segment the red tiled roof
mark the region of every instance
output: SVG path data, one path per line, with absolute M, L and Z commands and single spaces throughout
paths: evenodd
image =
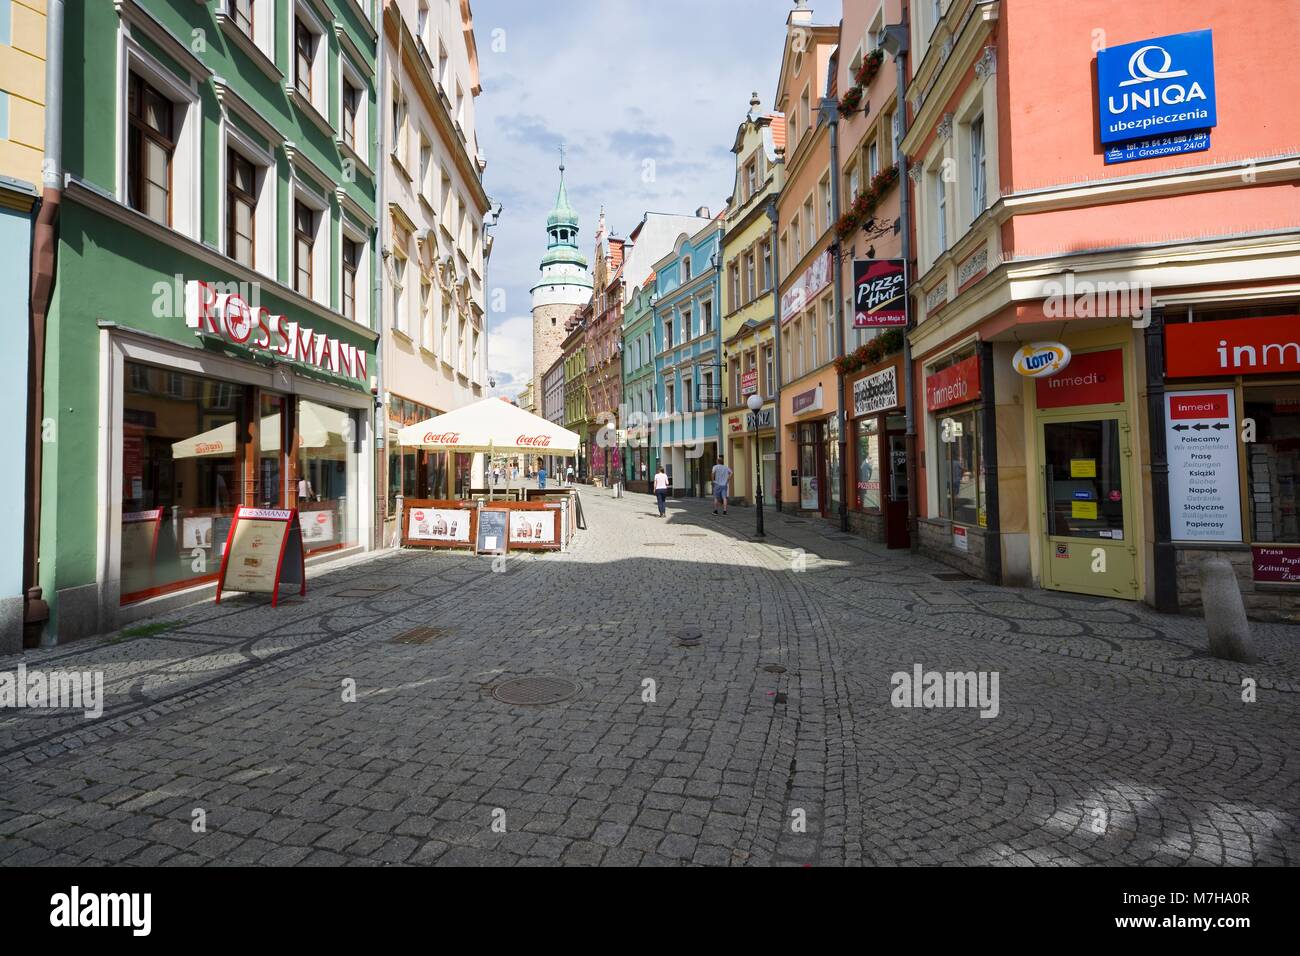
M 784 113 L 775 112 L 767 114 L 771 122 L 772 135 L 775 148 L 779 151 L 784 151 L 786 147 L 787 129 Z

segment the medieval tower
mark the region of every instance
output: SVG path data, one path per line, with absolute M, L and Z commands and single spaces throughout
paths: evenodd
M 533 362 L 533 380 L 540 388 L 541 378 L 562 353 L 562 343 L 566 336 L 565 323 L 576 310 L 588 302 L 592 294 L 592 280 L 588 272 L 587 261 L 577 246 L 578 216 L 568 200 L 564 180 L 564 163 L 561 157 L 559 187 L 554 207 L 547 219 L 547 250 L 541 261 L 541 275 L 538 283 L 532 288 Z

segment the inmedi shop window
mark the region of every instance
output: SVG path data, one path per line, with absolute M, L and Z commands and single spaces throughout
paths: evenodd
M 938 413 L 939 453 L 938 479 L 940 515 L 956 523 L 982 526 L 986 523 L 980 519 L 985 511 L 985 485 L 978 430 L 978 409 Z
M 242 502 L 242 480 L 248 421 L 249 389 L 244 386 L 127 362 L 122 429 L 122 523 L 120 537 L 121 601 L 126 603 L 216 577 L 233 507 Z
M 1255 441 L 1241 446 L 1246 449 L 1248 473 L 1249 531 L 1250 541 L 1261 543 L 1300 543 L 1300 490 L 1300 386 L 1244 387 L 1243 392 L 1244 417 L 1255 420 Z
M 1059 536 L 1123 539 L 1125 535 L 1122 490 L 1123 457 L 1118 419 L 1110 419 L 1046 423 L 1043 430 L 1048 504 L 1048 535 Z

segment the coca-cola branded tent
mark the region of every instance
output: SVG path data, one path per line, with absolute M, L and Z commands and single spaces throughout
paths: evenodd
M 398 444 L 405 447 L 468 453 L 504 454 L 509 453 L 535 453 L 539 455 L 576 455 L 581 447 L 578 435 L 499 398 L 489 398 L 401 429 L 398 433 Z

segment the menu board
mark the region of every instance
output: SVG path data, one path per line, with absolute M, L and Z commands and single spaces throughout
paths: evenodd
M 1198 392 L 1171 392 L 1166 395 L 1166 438 L 1168 450 L 1171 536 L 1174 541 L 1205 541 L 1236 542 L 1242 540 L 1235 398 L 1232 390 L 1218 389 Z
M 479 511 L 476 544 L 476 552 L 480 554 L 495 554 L 506 553 L 508 548 L 507 535 L 507 516 L 514 514 L 503 509 L 485 509 Z
M 277 604 L 281 586 L 299 587 L 299 594 L 305 594 L 305 560 L 299 515 L 296 509 L 265 509 L 240 506 L 234 515 L 222 561 L 215 602 L 219 603 L 223 590 L 230 590 L 272 594 L 272 607 Z
M 411 509 L 407 537 L 414 540 L 468 543 L 470 539 L 471 518 L 472 512 L 468 509 L 449 509 L 416 507 Z

